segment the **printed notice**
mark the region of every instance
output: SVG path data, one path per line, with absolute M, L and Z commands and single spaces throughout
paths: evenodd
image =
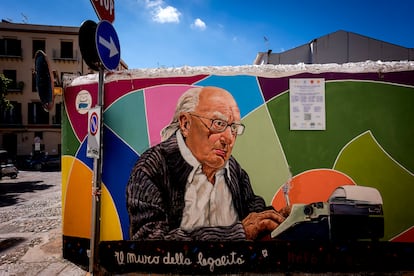
M 301 79 L 289 79 L 290 93 L 290 130 L 325 130 L 326 126 L 325 99 L 325 79 L 321 78 L 305 78 Z

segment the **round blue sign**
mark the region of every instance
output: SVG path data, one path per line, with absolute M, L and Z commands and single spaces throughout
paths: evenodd
M 99 128 L 98 124 L 99 122 L 97 113 L 93 112 L 90 118 L 90 132 L 94 137 L 97 133 Z
M 95 37 L 96 46 L 99 58 L 106 69 L 110 70 L 114 70 L 118 67 L 120 60 L 120 45 L 118 37 L 116 31 L 112 25 L 109 21 L 103 20 L 97 26 Z

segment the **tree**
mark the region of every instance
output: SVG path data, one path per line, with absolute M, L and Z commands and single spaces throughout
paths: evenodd
M 12 108 L 12 106 L 9 100 L 6 99 L 7 90 L 8 86 L 12 81 L 12 80 L 5 77 L 4 74 L 0 74 L 0 110 L 2 110 Z

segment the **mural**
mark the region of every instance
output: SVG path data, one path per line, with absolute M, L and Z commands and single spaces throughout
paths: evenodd
M 382 197 L 384 221 L 383 241 L 414 242 L 414 214 L 411 210 L 412 195 L 414 191 L 414 139 L 414 129 L 411 121 L 414 116 L 414 71 L 389 70 L 385 72 L 371 71 L 355 73 L 336 71 L 334 67 L 331 71 L 312 73 L 304 71 L 270 75 L 257 73 L 209 73 L 207 68 L 195 74 L 167 74 L 155 77 L 130 72 L 115 72 L 106 76 L 103 120 L 104 119 L 101 228 L 101 241 L 129 240 L 129 221 L 126 205 L 126 185 L 133 166 L 147 148 L 160 142 L 160 130 L 170 122 L 178 99 L 188 88 L 200 86 L 217 86 L 228 90 L 237 101 L 246 130 L 237 140 L 233 154 L 248 173 L 255 193 L 263 197 L 267 204 L 279 209 L 286 205 L 286 183 L 289 183 L 288 194 L 291 204 L 307 204 L 315 202 L 327 202 L 336 188 L 345 185 L 371 187 L 377 189 Z M 63 234 L 67 244 L 75 238 L 90 239 L 91 201 L 91 190 L 93 171 L 93 159 L 86 157 L 88 126 L 88 109 L 96 105 L 98 92 L 97 79 L 92 77 L 80 77 L 66 87 L 64 97 L 65 106 L 62 129 L 63 142 L 62 178 Z M 326 130 L 308 131 L 294 131 L 289 129 L 289 79 L 316 78 L 325 80 Z

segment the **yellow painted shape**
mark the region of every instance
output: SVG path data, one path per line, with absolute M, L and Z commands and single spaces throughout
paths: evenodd
M 72 156 L 62 156 L 62 214 L 63 234 L 68 236 L 90 238 L 92 198 L 91 194 L 92 188 L 93 173 L 89 168 Z M 101 210 L 101 240 L 122 240 L 123 237 L 121 225 L 117 211 L 113 199 L 105 185 L 102 185 Z
M 64 214 L 66 199 L 67 189 L 69 174 L 75 160 L 73 156 L 64 155 L 63 157 L 62 155 L 61 170 L 61 178 L 62 204 L 62 224 L 64 224 Z
M 101 230 L 100 239 L 105 241 L 114 240 L 123 240 L 123 237 L 121 225 L 115 204 L 107 188 L 102 184 L 102 192 L 101 203 L 102 201 L 101 210 Z

